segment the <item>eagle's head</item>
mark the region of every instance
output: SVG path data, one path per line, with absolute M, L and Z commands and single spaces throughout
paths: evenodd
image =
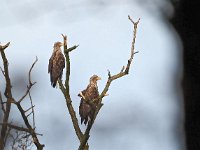
M 64 45 L 62 44 L 64 43 L 59 42 L 55 42 L 54 44 L 54 48 L 59 48 Z
M 90 84 L 95 84 L 96 85 L 98 80 L 102 80 L 101 79 L 99 76 L 95 75 L 93 75 L 90 79 Z

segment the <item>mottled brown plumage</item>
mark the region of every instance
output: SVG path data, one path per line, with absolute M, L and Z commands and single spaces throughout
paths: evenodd
M 81 119 L 81 125 L 83 121 L 85 125 L 91 120 L 92 120 L 96 109 L 97 103 L 98 105 L 98 101 L 94 102 L 95 103 L 90 103 L 90 104 L 85 101 L 92 101 L 97 98 L 99 97 L 98 87 L 97 84 L 97 80 L 98 80 L 102 79 L 96 75 L 94 75 L 90 78 L 90 82 L 86 89 L 81 92 L 78 96 L 82 97 L 81 98 L 81 100 L 79 108 L 79 112 Z
M 55 44 L 54 42 L 54 47 L 52 55 L 50 59 L 49 58 L 48 73 L 50 73 L 50 78 L 51 84 L 54 88 L 55 87 L 58 80 L 62 78 L 63 70 L 65 67 L 65 58 L 63 54 L 62 55 L 61 46 L 64 45 L 60 42 L 56 42 Z

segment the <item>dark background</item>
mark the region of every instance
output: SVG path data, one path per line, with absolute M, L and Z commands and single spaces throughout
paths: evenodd
M 199 21 L 200 7 L 200 3 L 197 1 L 183 0 L 179 2 L 172 1 L 175 7 L 175 15 L 170 21 L 173 25 L 177 31 L 181 38 L 183 44 L 183 48 L 184 56 L 183 54 L 184 66 L 184 72 L 182 84 L 184 94 L 185 110 L 185 124 L 186 142 L 188 150 L 199 150 L 200 148 L 200 92 L 200 36 L 199 31 L 200 25 Z

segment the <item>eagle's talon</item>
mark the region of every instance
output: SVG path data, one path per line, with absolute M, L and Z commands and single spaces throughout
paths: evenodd
M 90 78 L 90 82 L 86 89 L 79 93 L 78 96 L 81 97 L 81 100 L 79 108 L 79 114 L 81 118 L 81 123 L 84 122 L 85 126 L 88 122 L 88 125 L 92 123 L 92 120 L 94 116 L 95 111 L 97 107 L 99 94 L 98 90 L 97 81 L 101 79 L 99 76 L 95 75 L 94 75 Z
M 81 98 L 84 98 L 82 99 L 86 100 L 85 97 L 81 91 L 79 94 Z

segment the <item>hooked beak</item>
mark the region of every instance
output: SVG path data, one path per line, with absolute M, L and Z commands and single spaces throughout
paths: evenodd
M 97 80 L 101 80 L 101 77 L 98 77 Z

